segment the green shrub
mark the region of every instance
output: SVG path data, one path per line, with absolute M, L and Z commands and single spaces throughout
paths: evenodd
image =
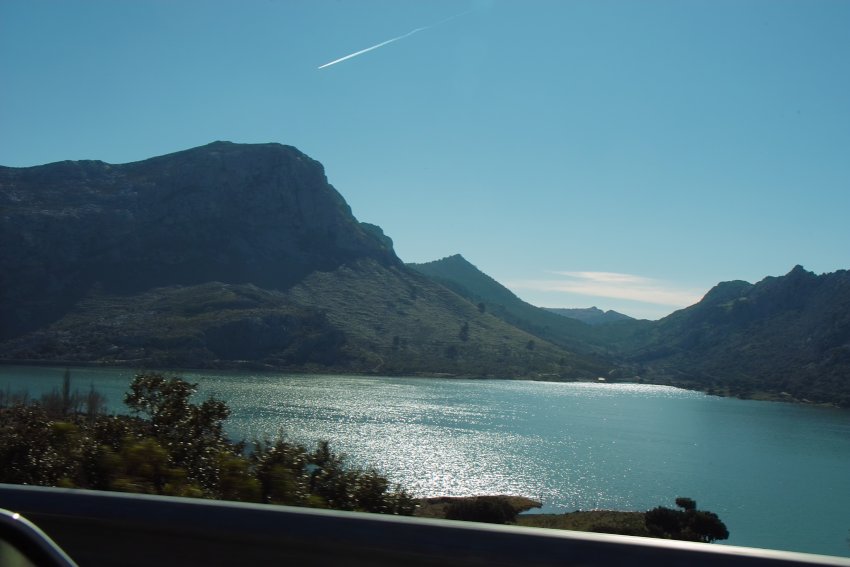
M 710 543 L 718 540 L 727 539 L 729 535 L 727 528 L 717 515 L 711 512 L 697 510 L 696 502 L 689 498 L 677 498 L 675 503 L 684 510 L 675 510 L 664 507 L 658 507 L 645 512 L 645 521 L 647 529 L 653 537 Z
M 387 479 L 373 470 L 361 470 L 346 464 L 344 457 L 332 451 L 327 442 L 320 442 L 314 452 L 283 439 L 253 443 L 253 450 L 246 453 L 244 443 L 233 443 L 224 435 L 223 424 L 231 412 L 222 400 L 209 399 L 197 405 L 190 400 L 198 385 L 156 374 L 141 374 L 135 377 L 124 400 L 134 416 L 107 416 L 88 407 L 87 412 L 73 411 L 67 375 L 62 393 L 47 398 L 48 409 L 38 402 L 24 403 L 28 396 L 21 396 L 12 407 L 0 409 L 0 482 L 250 501 L 410 515 L 416 509 L 416 501 L 399 487 L 391 488 Z M 89 392 L 95 402 L 103 398 Z

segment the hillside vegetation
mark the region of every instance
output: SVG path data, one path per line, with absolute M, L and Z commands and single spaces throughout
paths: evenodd
M 798 266 L 784 276 L 767 278 L 756 284 L 738 281 L 719 284 L 708 293 L 700 303 L 672 314 L 620 344 L 623 363 L 630 371 L 648 380 L 744 397 L 761 397 L 831 403 L 850 407 L 850 272 L 844 270 L 818 276 Z
M 607 364 L 574 354 L 509 324 L 446 289 L 403 267 L 385 268 L 370 260 L 347 266 L 332 273 L 317 272 L 292 288 L 287 295 L 301 305 L 322 305 L 330 321 L 345 334 L 348 346 L 367 364 L 364 370 L 392 373 L 441 373 L 501 377 L 547 377 L 551 379 L 592 379 L 610 368 Z
M 137 295 L 94 295 L 79 302 L 67 315 L 45 328 L 4 343 L 6 360 L 93 363 L 132 367 L 257 368 L 302 371 L 549 378 L 554 379 L 588 379 L 608 371 L 610 366 L 569 352 L 486 313 L 442 287 L 402 267 L 386 267 L 374 261 L 366 260 L 328 272 L 316 272 L 286 291 L 262 289 L 250 284 L 207 283 L 198 285 L 155 288 Z
M 548 337 L 557 344 L 572 344 L 578 353 L 608 361 L 615 368 L 605 376 L 608 381 L 635 381 L 671 385 L 738 397 L 826 403 L 850 407 L 850 273 L 844 270 L 818 276 L 798 266 L 784 276 L 766 278 L 756 284 L 740 281 L 724 282 L 711 289 L 700 302 L 657 321 L 617 320 L 589 326 L 574 320 L 569 325 L 549 326 L 538 308 L 525 303 L 458 255 L 414 267 L 471 301 L 483 301 L 493 314 L 529 332 Z
M 587 353 L 591 353 L 600 349 L 600 345 L 594 341 L 592 329 L 585 323 L 572 318 L 561 316 L 523 301 L 505 287 L 482 272 L 460 255 L 454 255 L 436 261 L 419 264 L 409 264 L 409 266 L 448 288 L 467 300 L 510 324 L 560 345 Z
M 392 240 L 376 225 L 357 222 L 341 195 L 327 182 L 322 165 L 288 145 L 217 143 L 129 164 L 116 165 L 95 161 L 69 161 L 27 168 L 0 167 L 0 354 L 0 361 L 105 364 L 153 368 L 262 368 L 288 371 L 531 378 L 553 380 L 642 381 L 698 389 L 719 394 L 850 405 L 850 276 L 846 270 L 818 276 L 798 266 L 785 276 L 769 277 L 758 283 L 725 282 L 712 289 L 701 302 L 658 321 L 639 321 L 589 308 L 558 313 L 528 304 L 459 255 L 428 263 L 405 265 L 394 253 Z
M 0 249 L 0 360 L 105 364 L 161 368 L 249 367 L 305 372 L 342 372 L 587 379 L 610 370 L 609 363 L 572 352 L 489 314 L 403 265 L 379 226 L 358 222 L 338 192 L 327 183 L 322 166 L 296 149 L 276 144 L 245 145 L 218 142 L 206 146 L 121 166 L 95 162 L 64 162 L 29 168 L 0 168 L 1 238 L 17 244 Z

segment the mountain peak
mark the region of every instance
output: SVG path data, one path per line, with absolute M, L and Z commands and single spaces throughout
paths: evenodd
M 289 161 L 302 162 L 319 171 L 324 175 L 324 168 L 319 162 L 314 160 L 293 146 L 273 142 L 267 143 L 236 143 L 228 141 L 215 141 L 208 144 L 174 152 L 150 158 L 134 163 L 141 164 L 148 162 L 158 163 L 177 161 L 187 161 L 200 160 L 204 161 L 231 160 L 245 160 L 241 163 L 246 163 L 261 160 L 281 165 Z
M 731 280 L 733 281 L 720 282 L 708 291 L 703 298 L 700 303 L 707 304 L 714 304 L 725 303 L 737 299 L 754 285 L 742 280 Z
M 473 265 L 469 261 L 464 258 L 461 254 L 457 253 L 446 257 L 439 260 L 433 261 L 436 262 L 452 264 L 458 264 Z
M 802 265 L 796 264 L 792 270 L 785 277 L 817 277 L 814 273 L 805 269 Z
M 111 165 L 100 162 L 63 162 L 27 168 L 0 168 L 0 205 L 5 213 L 0 226 L 0 241 L 21 242 L 20 246 L 5 247 L 0 254 L 0 287 L 17 291 L 0 300 L 0 336 L 42 324 L 60 310 L 86 296 L 95 284 L 113 293 L 135 292 L 163 285 L 190 285 L 203 282 L 252 283 L 271 289 L 285 289 L 316 270 L 328 271 L 359 258 L 371 258 L 385 265 L 399 265 L 390 240 L 374 227 L 360 226 L 342 196 L 328 183 L 322 165 L 291 146 L 276 144 L 241 144 L 221 141 L 128 164 Z M 20 303 L 34 305 L 35 317 L 16 306 Z

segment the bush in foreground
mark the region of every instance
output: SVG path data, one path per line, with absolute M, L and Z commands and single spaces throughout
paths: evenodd
M 697 510 L 695 501 L 688 498 L 679 498 L 676 503 L 683 510 L 676 510 L 663 507 L 658 507 L 646 512 L 612 511 L 605 510 L 579 511 L 563 514 L 540 514 L 522 515 L 517 518 L 517 524 L 525 526 L 626 535 L 695 541 L 710 543 L 714 541 L 728 538 L 729 534 L 725 525 L 715 513 Z
M 676 498 L 676 504 L 683 510 L 676 510 L 664 507 L 657 507 L 645 513 L 645 521 L 647 529 L 653 537 L 710 543 L 719 540 L 727 539 L 729 535 L 728 529 L 715 513 L 697 510 L 696 502 L 689 498 Z
M 284 439 L 257 441 L 248 449 L 245 443 L 233 443 L 227 438 L 222 427 L 231 412 L 224 402 L 211 398 L 197 405 L 190 400 L 198 385 L 157 374 L 140 374 L 134 379 L 124 401 L 133 415 L 104 415 L 102 399 L 90 393 L 85 399 L 70 394 L 67 373 L 61 393 L 52 393 L 35 402 L 22 395 L 0 408 L 0 482 L 260 502 L 409 515 L 416 509 L 416 500 L 377 472 L 350 466 L 323 441 L 313 451 Z

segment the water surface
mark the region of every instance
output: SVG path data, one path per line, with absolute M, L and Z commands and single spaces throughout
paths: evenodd
M 730 544 L 850 556 L 850 411 L 714 397 L 695 392 L 654 385 L 330 376 L 295 376 L 275 374 L 185 372 L 182 377 L 200 383 L 201 397 L 213 395 L 227 401 L 234 412 L 226 428 L 233 438 L 264 438 L 282 434 L 307 444 L 326 439 L 360 466 L 373 466 L 418 496 L 516 493 L 542 500 L 544 513 L 596 509 L 644 510 L 660 505 L 673 507 L 676 496 L 694 497 L 700 507 L 717 513 L 730 529 Z M 134 371 L 110 369 L 73 369 L 74 385 L 86 390 L 91 382 L 108 397 L 111 410 L 122 411 L 121 400 Z M 26 385 L 35 396 L 60 384 L 63 368 L 0 367 L 0 388 L 14 390 Z

